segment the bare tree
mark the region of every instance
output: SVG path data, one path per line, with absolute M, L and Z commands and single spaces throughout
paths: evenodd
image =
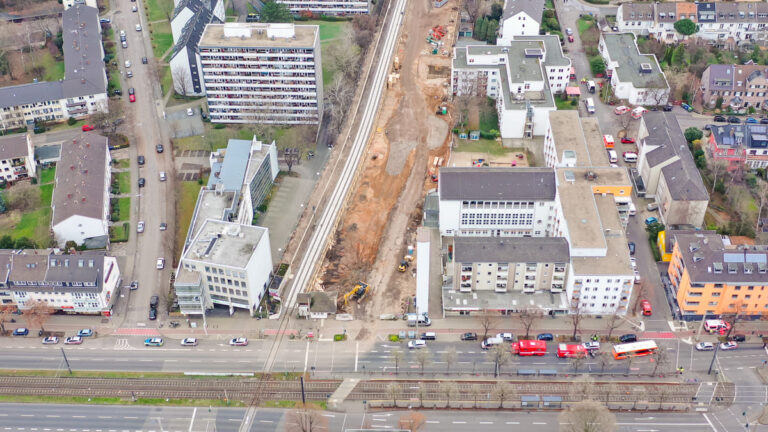
M 483 311 L 483 313 L 479 319 L 479 323 L 483 329 L 483 335 L 482 340 L 487 339 L 488 335 L 489 329 L 491 329 L 494 324 L 494 319 L 489 315 L 488 315 L 487 311 Z
M 354 44 L 352 34 L 349 30 L 342 33 L 339 37 L 329 48 L 327 56 L 324 55 L 324 61 L 328 60 L 328 66 L 333 72 L 335 76 L 341 75 L 344 80 L 348 84 L 353 84 L 358 74 L 360 63 L 360 49 Z
M 429 393 L 427 388 L 426 387 L 425 383 L 420 383 L 419 387 L 417 391 L 420 404 L 421 407 L 424 407 L 424 401 L 427 397 Z
M 480 13 L 480 0 L 465 0 L 462 5 L 464 10 L 468 16 L 471 22 L 473 23 L 477 20 Z
M 631 121 L 631 117 L 630 112 L 625 112 L 619 116 L 619 120 L 623 130 L 627 131 L 629 125 Z
M 103 111 L 100 111 L 92 115 L 90 120 L 96 128 L 102 129 L 109 134 L 115 134 L 119 125 L 124 121 L 124 117 L 123 104 L 117 99 L 109 99 L 107 105 L 107 109 Z
M 354 95 L 354 87 L 345 81 L 343 74 L 336 74 L 331 84 L 325 90 L 325 109 L 331 116 L 329 127 L 332 133 L 337 134 L 341 131 L 345 118 L 346 112 L 352 102 Z
M 482 393 L 481 389 L 477 386 L 473 384 L 470 389 L 470 394 L 472 395 L 474 403 L 473 408 L 478 408 L 478 401 Z
M 393 402 L 393 407 L 397 407 L 397 401 L 402 394 L 402 388 L 400 384 L 395 383 L 391 383 L 387 388 L 387 392 L 388 396 Z
M 443 354 L 442 358 L 446 365 L 446 373 L 449 373 L 452 365 L 456 363 L 457 359 L 457 352 L 455 346 L 449 346 Z
M 637 315 L 639 308 L 641 300 L 643 300 L 648 292 L 649 289 L 648 284 L 645 278 L 643 278 L 640 283 L 634 294 L 635 298 L 633 303 L 632 308 L 633 315 Z
M 175 65 L 171 70 L 172 79 L 174 84 L 174 88 L 177 93 L 183 96 L 188 96 L 188 92 L 193 89 L 193 85 L 192 78 L 188 69 L 180 65 Z
M 0 307 L 0 330 L 4 336 L 5 332 L 6 334 L 6 330 L 4 326 L 5 322 L 10 321 L 13 315 L 16 310 L 15 306 L 5 305 Z
M 289 412 L 286 419 L 286 431 L 291 432 L 315 432 L 328 430 L 328 418 L 322 415 L 322 412 L 314 405 L 303 404 L 298 404 L 296 409 Z
M 573 401 L 578 401 L 592 399 L 594 399 L 596 391 L 596 386 L 594 380 L 588 374 L 583 374 L 575 379 L 572 383 L 569 390 L 569 395 Z
M 568 318 L 573 330 L 572 335 L 572 340 L 576 342 L 576 334 L 580 331 L 580 327 L 583 316 L 584 318 L 582 307 L 579 305 L 571 310 L 571 313 Z
M 456 382 L 450 381 L 444 381 L 440 383 L 440 392 L 445 396 L 446 400 L 446 408 L 450 408 L 451 404 L 451 400 L 458 395 L 459 390 Z
M 603 385 L 603 389 L 605 394 L 605 403 L 606 407 L 610 408 L 611 397 L 619 394 L 619 386 L 615 383 L 609 383 Z
M 616 418 L 606 407 L 598 402 L 590 400 L 585 400 L 573 404 L 561 413 L 559 417 L 560 429 L 561 432 L 613 432 L 616 426 Z
M 726 171 L 727 167 L 727 162 L 720 160 L 714 159 L 709 167 L 712 175 L 712 188 L 710 194 L 714 194 L 716 188 L 718 176 L 722 173 Z
M 470 71 L 470 72 L 458 71 L 457 74 L 457 81 L 453 101 L 455 109 L 456 127 L 463 128 L 469 116 L 469 109 L 475 102 L 480 93 L 479 78 L 478 74 L 487 72 Z
M 757 210 L 757 215 L 756 220 L 755 231 L 756 235 L 759 231 L 762 212 L 765 205 L 766 200 L 768 193 L 768 182 L 762 181 L 758 187 L 757 196 L 758 194 L 759 204 Z
M 50 317 L 54 310 L 46 301 L 32 300 L 27 302 L 26 302 L 23 314 L 29 326 L 34 328 L 39 327 L 44 332 L 44 326 Z
M 409 430 L 413 432 L 417 432 L 426 422 L 426 417 L 422 414 L 418 412 L 410 412 L 404 415 L 399 418 L 398 425 L 399 429 Z
M 657 386 L 657 390 L 656 394 L 659 404 L 658 409 L 663 411 L 663 405 L 664 401 L 668 399 L 672 394 L 672 390 L 669 386 L 665 385 Z
M 392 360 L 394 361 L 395 365 L 395 374 L 398 374 L 399 364 L 402 360 L 404 356 L 404 352 L 400 349 L 396 349 L 391 352 Z
M 354 16 L 352 20 L 352 28 L 355 44 L 363 50 L 365 50 L 370 44 L 377 30 L 377 18 L 368 14 L 360 14 Z
M 578 373 L 579 369 L 586 363 L 586 357 L 583 355 L 575 355 L 569 358 L 569 363 L 574 372 L 574 373 Z
M 425 366 L 429 364 L 431 361 L 432 354 L 428 348 L 423 348 L 418 350 L 416 354 L 416 361 L 420 364 L 421 372 L 423 375 Z
M 529 338 L 530 329 L 536 321 L 542 317 L 541 311 L 535 310 L 525 310 L 518 315 L 518 319 L 522 325 L 525 330 L 525 339 Z
M 510 361 L 511 357 L 509 344 L 504 343 L 500 344 L 494 345 L 490 352 L 492 359 L 494 363 L 494 376 L 498 376 L 501 372 L 502 366 Z
M 670 362 L 670 358 L 668 350 L 664 346 L 660 346 L 651 354 L 651 358 L 654 362 L 654 367 L 651 376 L 655 376 L 660 367 L 663 374 L 665 368 Z
M 744 317 L 746 311 L 746 307 L 743 301 L 739 300 L 734 303 L 730 304 L 728 313 L 721 315 L 722 319 L 731 325 L 730 326 L 725 335 L 726 340 L 729 340 L 730 336 L 734 331 L 737 325 Z
M 606 321 L 607 338 L 609 342 L 610 341 L 613 331 L 620 327 L 622 323 L 622 317 L 615 312 L 611 313 Z
M 645 86 L 648 88 L 646 93 L 647 99 L 651 101 L 655 105 L 664 105 L 668 102 L 670 94 L 670 89 L 669 89 L 663 75 Z
M 598 361 L 601 367 L 601 373 L 604 373 L 605 367 L 609 364 L 610 364 L 613 359 L 613 355 L 610 351 L 602 350 L 598 352 Z
M 505 382 L 498 382 L 494 387 L 492 393 L 494 398 L 500 402 L 499 408 L 503 408 L 504 402 L 511 399 L 515 396 L 515 391 L 512 386 Z

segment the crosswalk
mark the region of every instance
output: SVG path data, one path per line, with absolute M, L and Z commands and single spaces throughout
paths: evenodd
M 129 344 L 128 339 L 121 338 L 117 338 L 115 342 L 114 350 L 127 350 L 132 348 Z
M 695 397 L 697 402 L 709 405 L 711 403 L 717 388 L 718 384 L 717 382 L 702 382 L 700 384 Z

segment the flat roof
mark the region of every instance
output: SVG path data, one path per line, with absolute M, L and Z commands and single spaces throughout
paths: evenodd
M 511 291 L 503 293 L 487 290 L 482 290 L 466 293 L 454 290 L 452 286 L 444 286 L 442 294 L 443 309 L 447 311 L 470 310 L 514 310 L 529 309 L 547 311 L 554 310 L 565 311 L 570 309 L 565 291 L 561 293 L 537 292 L 533 294 Z
M 532 168 L 457 167 L 442 167 L 439 172 L 439 190 L 441 200 L 546 200 L 550 201 L 555 199 L 556 191 L 555 173 L 553 169 L 536 167 Z
M 288 28 L 289 24 L 253 23 L 226 23 L 222 24 L 208 24 L 205 29 L 200 39 L 199 47 L 244 47 L 295 48 L 300 47 L 313 48 L 319 32 L 319 25 L 298 25 L 290 24 L 293 29 L 293 37 L 269 37 L 267 32 L 277 28 Z M 244 34 L 250 33 L 250 36 L 238 37 L 225 37 L 225 28 L 240 31 Z
M 245 268 L 251 258 L 252 253 L 267 232 L 267 228 L 255 226 L 243 225 L 236 223 L 208 219 L 203 224 L 193 240 L 184 253 L 184 259 L 230 267 Z
M 218 191 L 204 188 L 200 190 L 190 225 L 187 237 L 187 242 L 191 241 L 196 235 L 206 220 L 211 219 L 222 220 L 228 209 L 232 209 L 235 204 L 236 191 Z
M 576 159 L 576 166 L 591 166 L 590 156 L 586 144 L 584 135 L 580 133 L 581 129 L 581 124 L 578 111 L 572 110 L 558 111 L 549 112 L 549 120 L 558 160 L 562 160 L 565 152 L 572 152 Z
M 668 86 L 664 75 L 661 71 L 654 55 L 652 54 L 641 54 L 637 46 L 634 34 L 630 33 L 603 33 L 603 39 L 611 60 L 617 62 L 618 66 L 614 69 L 622 82 L 631 82 L 636 89 L 647 88 L 667 88 Z M 640 68 L 641 64 L 648 64 L 651 68 L 649 73 L 641 73 Z
M 567 263 L 570 257 L 568 243 L 565 238 L 557 237 L 455 237 L 453 241 L 455 262 L 478 262 L 517 263 L 528 262 Z
M 597 117 L 591 117 L 587 118 L 581 118 L 582 129 L 592 164 L 593 167 L 609 167 L 610 163 L 603 141 L 603 136 Z
M 220 153 L 224 153 L 223 162 L 215 166 L 218 170 L 213 170 L 209 176 L 208 187 L 211 188 L 221 185 L 227 191 L 240 191 L 243 185 L 245 178 L 252 144 L 251 140 L 229 139 L 226 149 L 219 150 Z
M 610 196 L 594 195 L 594 201 L 602 230 L 599 234 L 606 249 L 606 256 L 572 257 L 571 263 L 575 275 L 620 275 L 633 276 L 634 272 L 631 266 L 627 239 L 619 217 L 614 198 Z M 569 224 L 569 230 L 572 235 L 572 231 Z

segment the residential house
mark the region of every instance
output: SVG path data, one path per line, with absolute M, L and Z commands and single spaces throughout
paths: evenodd
M 35 301 L 44 302 L 54 310 L 72 314 L 98 314 L 110 316 L 118 293 L 121 274 L 116 257 L 109 256 L 104 252 L 87 252 L 68 255 L 45 250 L 23 250 L 21 251 L 0 251 L 0 291 L 10 294 L 11 301 L 7 301 L 7 295 L 3 297 L 3 304 L 14 304 L 21 310 L 27 309 L 30 302 Z
M 35 177 L 36 169 L 36 165 L 34 155 L 34 148 L 31 142 L 29 134 L 12 134 L 14 135 L 0 136 L 0 181 L 9 182 L 15 182 L 16 180 Z
M 735 111 L 751 107 L 758 109 L 768 109 L 768 66 L 754 64 L 736 65 L 714 64 L 707 67 L 702 75 L 700 96 L 702 104 L 710 108 L 715 108 L 721 98 L 720 107 L 724 109 L 729 108 Z
M 654 198 L 658 204 L 661 221 L 667 225 L 678 224 L 688 224 L 698 227 L 702 226 L 709 199 L 709 195 L 698 170 L 676 117 L 673 113 L 657 112 L 648 112 L 642 118 L 638 133 L 639 157 L 637 166 L 646 188 L 646 198 Z
M 607 167 L 611 165 L 603 143 L 603 138 L 597 118 L 591 117 L 580 117 L 577 110 L 557 110 L 549 113 L 549 125 L 544 142 L 544 161 L 547 166 L 553 168 L 576 167 Z
M 294 15 L 299 15 L 305 12 L 309 12 L 316 15 L 342 15 L 340 16 L 359 14 L 365 14 L 369 13 L 369 0 L 275 0 L 279 3 L 285 4 Z
M 109 190 L 111 175 L 110 161 L 111 157 L 108 151 L 108 138 L 92 133 L 82 133 L 71 141 L 63 142 L 61 150 L 61 159 L 57 165 L 55 184 L 52 199 L 52 217 L 51 224 L 54 237 L 60 247 L 64 247 L 67 241 L 73 241 L 80 246 L 86 243 L 93 246 L 106 246 L 109 238 Z
M 44 81 L 0 88 L 0 130 L 15 129 L 33 125 L 37 122 L 49 121 L 53 122 L 64 121 L 71 117 L 81 118 L 95 112 L 107 110 L 107 81 L 104 62 L 104 53 L 101 41 L 101 28 L 97 9 L 86 5 L 77 4 L 62 13 L 63 42 L 62 49 L 64 54 L 65 76 L 63 80 L 52 82 Z
M 615 34 L 603 33 L 600 38 L 599 45 L 599 50 L 606 63 L 606 74 L 610 81 L 615 96 L 633 105 L 663 105 L 667 103 L 669 96 L 670 88 L 665 76 L 654 54 L 641 54 L 637 46 L 634 34 L 630 33 L 619 33 Z
M 768 298 L 765 294 L 768 283 L 768 246 L 733 246 L 728 238 L 711 231 L 693 233 L 683 233 L 674 235 L 674 249 L 668 269 L 668 276 L 676 293 L 677 303 L 684 320 L 699 320 L 703 318 L 716 318 L 726 315 L 739 314 L 743 317 L 763 317 L 768 309 Z
M 171 28 L 174 42 L 174 46 L 169 62 L 175 91 L 180 94 L 190 96 L 200 96 L 205 95 L 205 85 L 202 76 L 202 67 L 198 47 L 202 35 L 206 25 L 213 23 L 225 23 L 225 15 L 224 0 L 178 0 L 171 21 Z
M 631 32 L 640 35 L 648 35 L 654 27 L 655 22 L 654 3 L 623 3 L 618 6 L 616 17 L 616 25 L 620 33 Z M 670 5 L 662 2 L 659 6 L 663 4 Z
M 726 125 L 712 125 L 710 135 L 708 139 L 709 145 L 709 152 L 713 159 L 719 161 L 724 161 L 729 172 L 734 172 L 742 169 L 745 165 L 752 169 L 768 168 L 768 126 L 760 124 L 728 124 Z
M 505 0 L 503 12 L 499 25 L 500 34 L 497 39 L 497 45 L 510 45 L 515 36 L 538 36 L 545 6 L 545 0 Z
M 478 96 L 486 96 L 496 100 L 496 108 L 499 118 L 500 133 L 502 138 L 531 138 L 535 136 L 543 136 L 546 132 L 549 112 L 556 110 L 553 94 L 564 92 L 569 80 L 571 61 L 563 55 L 558 36 L 517 36 L 506 46 L 464 46 L 454 48 L 454 55 L 452 63 L 452 92 L 455 98 L 467 95 Z
M 246 23 L 207 24 L 199 44 L 199 49 L 211 121 L 215 123 L 309 124 L 319 124 L 323 111 L 322 71 L 319 32 L 319 26 L 313 25 Z M 254 68 L 261 71 L 257 74 L 253 73 Z

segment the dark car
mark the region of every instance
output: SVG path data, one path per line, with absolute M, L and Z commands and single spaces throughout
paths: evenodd
M 147 57 L 142 57 L 142 63 L 144 64 L 148 64 L 148 60 Z
M 554 338 L 553 334 L 549 333 L 541 333 L 543 334 L 538 334 L 536 338 L 537 340 L 548 341 L 552 341 L 555 339 Z
M 741 119 L 740 118 L 731 116 L 732 117 L 728 117 L 728 123 L 731 123 L 736 124 L 741 123 Z
M 759 123 L 762 124 L 768 124 L 768 118 L 761 118 Z
M 139 178 L 138 183 L 138 185 L 140 188 L 145 186 L 145 178 Z
M 149 320 L 156 320 L 157 318 L 157 310 L 153 308 L 152 307 L 149 311 L 149 315 L 148 316 Z
M 674 106 L 670 104 L 666 104 L 663 108 L 663 111 L 667 112 L 672 111 L 673 107 Z
M 730 342 L 731 341 L 740 342 L 745 342 L 746 338 L 746 336 L 742 334 L 736 334 L 729 337 Z
M 121 97 L 122 93 L 122 90 L 120 89 L 115 89 L 114 92 L 115 95 L 120 95 Z
M 628 244 L 630 255 L 634 255 L 635 254 L 636 246 L 634 242 L 629 242 Z
M 137 159 L 139 165 L 144 165 L 145 163 L 145 157 L 143 155 L 139 155 Z
M 162 144 L 158 144 L 157 143 L 156 148 L 157 153 L 163 153 L 164 149 L 164 148 Z
M 135 91 L 133 87 L 130 87 L 128 91 L 130 96 L 135 94 Z
M 156 309 L 158 305 L 159 301 L 159 297 L 155 295 L 152 295 L 150 299 L 150 308 L 152 309 Z
M 716 115 L 718 116 L 714 116 L 713 121 L 716 122 L 727 122 L 727 118 L 726 117 L 721 115 Z
M 473 333 L 469 332 L 471 333 L 466 333 L 462 334 L 461 339 L 461 340 L 466 341 L 475 341 L 478 339 L 476 333 Z
M 619 341 L 622 343 L 628 343 L 637 342 L 637 336 L 634 334 L 624 334 L 619 337 Z

